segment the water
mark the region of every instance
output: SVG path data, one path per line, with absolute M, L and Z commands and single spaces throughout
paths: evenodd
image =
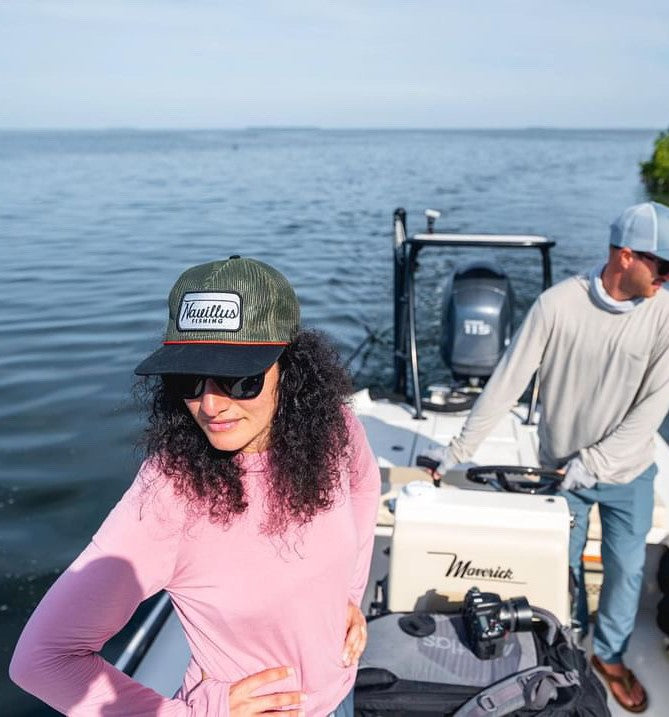
M 609 223 L 624 206 L 645 199 L 638 178 L 638 162 L 650 155 L 655 131 L 286 131 L 250 130 L 182 132 L 60 132 L 0 133 L 0 302 L 4 309 L 0 335 L 0 701 L 9 715 L 47 714 L 47 710 L 12 687 L 3 676 L 20 628 L 50 583 L 86 543 L 132 476 L 141 458 L 133 447 L 140 427 L 130 395 L 133 367 L 159 343 L 166 316 L 166 295 L 176 277 L 187 266 L 236 253 L 253 256 L 276 265 L 296 285 L 306 323 L 329 332 L 345 357 L 372 331 L 391 325 L 391 214 L 398 205 L 407 208 L 410 232 L 424 229 L 423 210 L 428 206 L 445 211 L 439 227 L 449 231 L 539 233 L 558 241 L 553 256 L 556 281 L 603 258 Z M 462 250 L 444 255 L 426 251 L 421 255 L 419 311 L 426 380 L 441 376 L 438 358 L 427 342 L 436 335 L 441 279 L 458 260 L 477 256 Z M 522 310 L 541 287 L 538 255 L 499 251 L 484 255 L 510 272 Z M 390 382 L 390 346 L 379 343 L 355 379 L 359 385 Z

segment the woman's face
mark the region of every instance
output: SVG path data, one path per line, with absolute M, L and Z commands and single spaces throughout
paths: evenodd
M 202 394 L 196 398 L 184 400 L 185 404 L 213 447 L 223 451 L 240 451 L 250 453 L 260 452 L 267 448 L 270 428 L 277 406 L 279 373 L 278 364 L 274 363 L 266 372 L 264 384 L 261 394 L 254 399 L 240 400 L 231 398 L 221 391 L 211 379 L 207 380 Z

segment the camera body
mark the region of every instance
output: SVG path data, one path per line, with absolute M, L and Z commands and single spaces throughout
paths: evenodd
M 463 604 L 463 620 L 470 647 L 476 656 L 482 660 L 502 657 L 507 636 L 511 632 L 531 630 L 532 620 L 532 609 L 525 597 L 516 597 L 503 601 L 497 593 L 482 593 L 477 587 L 473 587 L 466 593 Z

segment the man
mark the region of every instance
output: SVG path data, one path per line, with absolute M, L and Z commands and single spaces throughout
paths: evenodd
M 645 690 L 622 660 L 635 621 L 645 556 L 645 537 L 651 526 L 655 472 L 653 437 L 669 407 L 669 293 L 661 288 L 669 276 L 669 208 L 650 202 L 629 207 L 612 225 L 608 261 L 586 274 L 572 277 L 545 291 L 533 305 L 458 436 L 440 454 L 439 473 L 443 475 L 451 466 L 468 461 L 482 440 L 521 395 L 535 370 L 539 372 L 542 410 L 538 430 L 541 465 L 566 471 L 562 489 L 576 520 L 570 543 L 570 563 L 578 583 L 573 618 L 587 631 L 587 607 L 581 558 L 586 539 L 589 510 L 598 502 L 602 526 L 602 558 L 604 577 L 593 641 L 593 665 L 607 681 L 616 700 L 626 709 L 638 713 L 648 705 Z

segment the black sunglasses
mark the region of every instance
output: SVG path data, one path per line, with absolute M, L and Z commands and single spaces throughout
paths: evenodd
M 641 257 L 649 260 L 655 263 L 658 275 L 664 275 L 669 273 L 669 261 L 647 252 L 633 250 L 635 254 Z
M 222 393 L 235 400 L 246 400 L 258 397 L 262 391 L 266 374 L 263 372 L 252 376 L 238 377 L 207 376 L 186 374 L 164 375 L 163 378 L 169 390 L 184 399 L 195 399 L 202 395 L 207 379 L 211 379 Z

